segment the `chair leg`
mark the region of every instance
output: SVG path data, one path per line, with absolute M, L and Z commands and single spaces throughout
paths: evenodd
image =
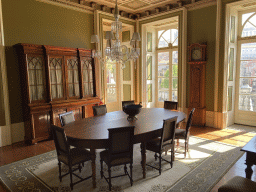
M 157 157 L 157 153 L 155 153 L 154 158 L 155 156 L 155 160 L 156 162 L 158 155 Z
M 185 141 L 185 149 L 184 158 L 186 158 L 186 154 L 188 150 L 188 144 L 186 139 Z
M 101 172 L 100 170 L 101 176 L 102 179 L 103 177 L 103 160 L 101 158 L 100 162 L 101 166 Z
M 112 167 L 108 166 L 108 170 L 109 178 L 109 190 L 110 192 L 112 187 L 111 180 L 111 168 Z
M 72 175 L 72 168 L 70 164 L 69 166 L 70 180 L 70 186 L 71 190 L 73 190 L 73 186 Z
M 60 161 L 58 162 L 59 168 L 59 176 L 60 182 L 62 182 L 61 169 L 61 162 Z
M 171 167 L 172 169 L 174 158 L 175 152 L 175 148 L 174 150 L 175 146 L 173 144 L 171 151 L 171 161 L 170 165 L 171 163 Z
M 133 180 L 132 177 L 133 179 L 132 174 L 132 170 L 133 166 L 131 162 L 130 165 L 130 177 L 131 187 L 133 184 Z
M 161 175 L 161 159 L 162 161 L 161 152 L 159 155 L 159 175 Z
M 80 174 L 81 172 L 81 170 L 82 168 L 80 163 L 78 167 Z
M 124 171 L 126 175 L 127 173 L 127 167 L 125 163 L 124 167 Z

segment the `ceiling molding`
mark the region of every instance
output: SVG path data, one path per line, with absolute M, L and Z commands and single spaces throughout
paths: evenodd
M 71 9 L 78 11 L 84 12 L 92 14 L 94 13 L 94 8 L 87 6 L 72 2 L 71 2 L 67 0 L 37 0 L 35 1 L 46 3 L 55 5 Z
M 120 12 L 121 18 L 126 18 L 134 20 L 139 19 L 139 20 L 152 16 L 183 8 L 183 7 L 189 10 L 199 9 L 205 7 L 217 4 L 217 0 L 196 0 L 198 1 L 192 0 L 117 0 Z M 35 0 L 42 2 L 52 4 L 69 8 L 88 13 L 93 14 L 93 11 L 97 10 L 103 12 L 107 14 L 112 14 L 114 9 L 115 4 L 115 0 L 79 0 L 77 3 L 72 0 Z M 141 5 L 137 10 L 135 7 Z M 133 7 L 131 7 L 133 3 Z

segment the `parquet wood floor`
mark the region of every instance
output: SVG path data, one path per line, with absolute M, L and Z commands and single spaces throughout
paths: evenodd
M 9 146 L 5 146 L 0 148 L 0 166 L 31 157 L 45 153 L 55 149 L 53 141 L 44 141 L 34 145 L 27 145 L 22 142 L 13 144 Z M 223 130 L 207 127 L 198 127 L 192 126 L 191 131 L 191 135 L 199 137 L 217 141 L 238 146 L 244 146 L 252 138 L 256 135 L 256 127 L 255 129 L 255 133 L 249 133 L 245 130 L 227 129 L 221 129 Z M 232 167 L 222 178 L 215 186 L 212 190 L 212 192 L 217 192 L 219 187 L 227 181 L 236 176 L 241 176 L 245 177 L 245 153 Z M 254 181 L 256 181 L 256 165 L 253 168 L 254 173 L 252 179 Z M 5 190 L 0 184 L 0 191 L 6 192 Z

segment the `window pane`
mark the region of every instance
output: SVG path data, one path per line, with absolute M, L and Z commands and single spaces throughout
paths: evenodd
M 178 77 L 178 65 L 176 64 L 171 66 L 174 68 L 172 68 L 173 72 L 172 70 L 172 76 L 174 77 Z
M 158 48 L 168 47 L 168 42 L 163 39 L 165 38 L 162 37 L 159 39 Z
M 159 31 L 158 32 L 158 38 L 160 38 L 160 37 L 164 31 L 165 30 L 161 30 Z
M 162 36 L 169 44 L 170 42 L 171 34 L 171 30 L 170 29 L 166 31 L 165 31 Z
M 167 91 L 159 90 L 158 93 L 158 101 L 162 101 L 162 102 L 166 100 L 169 100 L 169 90 Z
M 147 87 L 147 93 L 148 97 L 147 100 L 148 102 L 152 102 L 152 84 L 148 84 Z
M 169 65 L 161 65 L 159 66 L 158 67 L 158 77 L 163 77 L 168 78 L 169 76 Z
M 239 99 L 239 110 L 250 111 L 256 111 L 256 78 L 240 78 L 240 82 Z
M 158 97 L 159 101 L 169 100 L 169 52 L 162 52 L 158 54 L 158 91 Z
M 231 27 L 230 31 L 231 29 L 230 36 L 230 42 L 233 43 L 235 42 L 235 16 L 231 16 Z
M 178 79 L 177 78 L 173 78 L 172 81 L 172 85 L 173 87 L 172 88 L 173 90 L 177 90 L 178 86 Z
M 256 34 L 256 13 L 255 12 L 251 13 L 243 14 L 242 19 L 243 24 L 245 22 L 246 22 L 243 29 L 242 34 L 241 36 L 244 37 L 251 36 L 255 36 Z M 250 19 L 248 20 L 247 20 L 248 18 Z M 252 17 L 250 18 L 248 17 Z
M 158 89 L 161 90 L 159 89 L 163 90 L 167 90 L 168 89 L 169 91 L 169 78 L 158 78 Z
M 246 44 L 242 44 L 241 49 L 241 60 L 252 60 L 252 59 L 256 60 L 256 43 L 244 43 Z
M 247 13 L 242 15 L 242 26 L 246 20 L 253 14 L 255 13 L 253 12 L 249 13 Z
M 228 89 L 228 111 L 231 111 L 232 109 L 232 91 L 233 87 L 229 86 Z
M 171 29 L 171 40 L 172 46 L 177 46 L 178 44 L 178 30 L 176 29 Z
M 117 101 L 116 83 L 116 64 L 110 62 L 106 64 L 107 74 L 107 102 L 109 103 Z
M 243 77 L 255 77 L 256 75 L 256 61 L 241 61 L 240 68 L 240 76 Z
M 147 50 L 148 52 L 152 52 L 152 33 L 148 32 L 147 33 Z
M 231 81 L 233 81 L 233 73 L 234 59 L 234 48 L 230 48 L 230 55 L 228 69 L 229 67 L 228 71 L 229 70 L 228 80 Z
M 147 56 L 147 80 L 152 80 L 152 56 Z
M 178 51 L 173 51 L 172 54 L 172 64 L 178 64 Z
M 169 52 L 162 52 L 158 54 L 158 65 L 169 64 Z
M 177 101 L 178 96 L 177 95 L 177 91 L 172 91 L 172 101 L 176 101 L 177 103 L 178 99 Z

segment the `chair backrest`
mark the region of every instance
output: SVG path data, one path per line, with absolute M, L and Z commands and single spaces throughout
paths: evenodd
M 122 101 L 122 107 L 124 111 L 124 107 L 128 105 L 134 105 L 135 103 L 135 101 L 133 100 L 129 101 Z
M 175 131 L 177 119 L 177 117 L 172 117 L 174 118 L 171 118 L 163 120 L 163 125 L 161 137 L 160 147 L 161 149 L 165 147 L 167 145 L 173 144 L 173 143 L 175 136 Z
M 178 102 L 172 101 L 164 101 L 164 109 L 166 109 L 177 110 L 178 108 Z
M 109 160 L 111 161 L 113 159 L 124 157 L 128 157 L 132 159 L 133 157 L 133 146 L 134 126 L 128 126 L 126 127 L 114 128 L 108 129 L 109 133 L 108 147 L 109 153 Z
M 103 115 L 107 113 L 107 110 L 106 105 L 101 105 L 97 106 L 93 106 L 92 109 L 93 107 L 93 112 L 94 116 Z
M 67 139 L 66 135 L 63 128 L 58 127 L 54 125 L 51 125 L 51 128 L 52 132 L 55 145 L 56 149 L 58 155 L 63 154 L 69 155 L 70 149 Z
M 61 124 L 62 127 L 70 123 L 75 121 L 74 115 L 73 111 L 70 111 L 65 113 L 59 114 L 59 116 Z
M 186 126 L 186 138 L 187 136 L 187 135 L 192 123 L 192 119 L 195 109 L 194 107 L 190 112 Z

